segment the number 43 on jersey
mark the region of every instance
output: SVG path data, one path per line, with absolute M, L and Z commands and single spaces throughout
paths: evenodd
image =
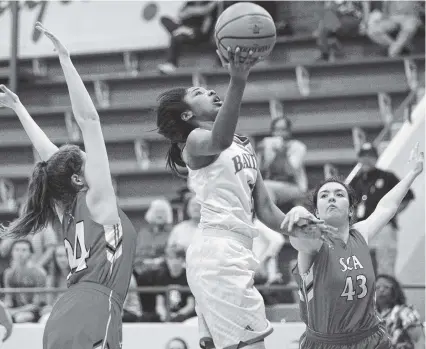
M 341 297 L 346 297 L 348 301 L 352 301 L 353 300 L 355 296 L 359 299 L 360 299 L 364 298 L 367 294 L 366 277 L 364 275 L 360 275 L 356 276 L 355 282 L 350 275 L 348 278 L 347 276 L 344 289 L 342 293 L 341 292 Z

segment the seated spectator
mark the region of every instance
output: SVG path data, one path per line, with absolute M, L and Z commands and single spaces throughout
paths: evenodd
M 425 336 L 419 313 L 415 310 L 413 306 L 407 305 L 405 296 L 400 284 L 395 278 L 389 275 L 382 274 L 377 276 L 376 283 L 376 303 L 377 309 L 391 338 L 393 348 L 404 349 L 425 349 Z
M 52 288 L 67 288 L 67 278 L 70 272 L 70 270 L 66 250 L 64 245 L 60 244 L 55 246 L 53 257 L 53 262 L 52 267 L 47 277 L 47 287 Z M 57 294 L 48 295 L 47 300 L 48 305 L 52 306 L 61 295 L 62 294 L 57 293 Z
M 31 242 L 33 246 L 34 251 L 33 258 L 34 263 L 43 268 L 47 271 L 49 263 L 53 260 L 54 253 L 58 243 L 58 236 L 51 223 L 49 223 L 46 227 L 38 232 L 38 233 L 31 236 Z
M 167 248 L 165 261 L 156 272 L 155 283 L 156 286 L 166 286 L 173 285 L 189 287 L 187 282 L 185 264 L 186 253 L 183 247 L 176 245 L 172 245 Z M 170 322 L 182 322 L 191 317 L 195 316 L 195 300 L 190 291 L 184 291 L 174 290 L 168 293 L 169 297 L 168 301 L 171 313 L 170 318 Z M 157 310 L 162 320 L 164 321 L 166 314 L 166 302 L 164 294 L 158 296 Z
M 163 260 L 165 248 L 170 235 L 171 225 L 173 222 L 173 211 L 170 203 L 165 199 L 157 199 L 152 202 L 145 216 L 145 219 L 149 226 L 142 228 L 138 235 L 135 259 L 135 269 L 140 275 L 144 269 L 150 269 Z
M 140 300 L 138 296 L 138 293 L 129 291 L 125 299 L 123 307 L 123 312 L 122 316 L 123 322 L 138 322 L 142 314 L 142 310 Z M 136 288 L 137 283 L 135 278 L 133 274 L 130 280 L 129 289 Z
M 196 201 L 195 195 L 186 196 L 183 209 L 186 216 L 185 220 L 178 224 L 172 229 L 168 242 L 168 246 L 174 245 L 178 245 L 183 247 L 186 251 L 190 244 L 198 228 L 198 225 L 200 221 L 200 212 L 201 208 L 200 204 Z
M 260 168 L 264 179 L 265 185 L 272 199 L 278 206 L 299 201 L 304 199 L 308 188 L 307 177 L 305 170 L 304 161 L 306 150 L 306 146 L 299 141 L 292 139 L 292 125 L 290 120 L 286 118 L 277 118 L 272 121 L 271 125 L 272 137 L 267 137 L 259 144 L 259 156 Z
M 412 39 L 421 24 L 420 14 L 423 6 L 424 10 L 424 2 L 416 1 L 382 1 L 382 10 L 376 9 L 369 14 L 367 29 L 367 36 L 373 41 L 387 49 L 387 53 L 389 57 L 395 57 L 405 53 L 409 53 Z
M 31 260 L 33 252 L 33 248 L 30 241 L 26 240 L 17 240 L 12 244 L 11 255 L 11 263 L 9 268 L 4 271 L 4 283 L 5 287 L 18 288 L 23 288 L 46 287 L 46 272 L 41 268 L 32 264 Z M 18 294 L 8 294 L 5 298 L 5 304 L 9 307 L 10 313 L 15 323 L 36 322 L 39 320 L 41 306 L 45 304 L 44 300 L 44 296 L 30 293 L 20 293 Z
M 171 36 L 170 45 L 168 51 L 167 63 L 159 65 L 158 68 L 162 73 L 167 74 L 174 72 L 177 68 L 182 46 L 187 43 L 199 44 L 203 42 L 209 41 L 217 16 L 217 1 L 186 1 L 178 14 L 178 21 L 176 22 L 166 16 L 160 19 L 162 23 L 169 32 Z
M 46 281 L 46 287 L 51 288 L 56 288 L 67 289 L 67 278 L 70 272 L 68 258 L 64 244 L 59 244 L 55 246 L 53 253 L 53 259 L 51 265 L 49 266 L 49 270 Z M 63 293 L 51 293 L 46 295 L 46 301 L 47 305 L 42 309 L 40 313 L 41 317 L 38 323 L 46 323 L 50 315 L 53 305 L 62 294 Z
M 165 260 L 159 265 L 150 269 L 146 269 L 141 273 L 135 272 L 136 280 L 138 286 L 164 286 L 175 285 L 188 287 L 185 265 L 185 249 L 179 246 L 173 245 L 167 248 Z M 171 312 L 171 317 L 170 321 L 175 322 L 181 322 L 191 317 L 195 316 L 195 300 L 189 291 L 185 292 L 175 290 L 168 293 L 170 298 L 168 300 Z M 164 295 L 146 294 L 140 294 L 143 313 L 141 319 L 144 322 L 153 322 L 164 321 L 166 318 L 166 305 Z
M 320 52 L 320 59 L 327 60 L 334 58 L 332 54 L 340 45 L 339 39 L 346 37 L 352 37 L 360 35 L 360 24 L 362 23 L 363 15 L 363 7 L 360 1 L 326 1 L 324 4 L 324 10 L 322 13 L 318 28 L 316 32 L 317 36 L 317 42 Z
M 255 225 L 258 230 L 259 234 L 256 238 L 253 239 L 253 252 L 259 262 L 259 267 L 255 276 L 255 281 L 259 284 L 270 284 L 278 282 L 281 278 L 277 264 L 277 258 L 279 253 L 285 242 L 284 236 L 280 233 L 273 231 L 258 220 L 255 220 Z
M 258 268 L 254 277 L 254 281 L 255 285 L 265 285 L 278 284 L 282 283 L 282 276 L 279 271 L 278 264 L 278 255 L 285 242 L 284 235 L 270 229 L 258 220 L 255 220 L 255 225 L 258 230 L 259 235 L 253 239 L 253 253 L 259 262 Z M 266 306 L 278 303 L 275 296 L 278 291 L 260 291 L 265 301 Z

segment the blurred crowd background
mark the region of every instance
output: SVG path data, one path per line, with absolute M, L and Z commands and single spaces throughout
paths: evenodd
M 256 147 L 262 173 L 271 197 L 284 212 L 296 204 L 309 205 L 309 190 L 325 177 L 339 175 L 348 179 L 358 194 L 357 219 L 366 219 L 378 202 L 397 182 L 400 176 L 375 166 L 379 157 L 404 122 L 410 122 L 410 114 L 424 94 L 425 7 L 422 1 L 258 1 L 276 21 L 278 39 L 273 53 L 252 72 L 243 103 L 238 132 L 250 136 Z M 122 49 L 77 55 L 74 61 L 99 108 L 120 204 L 133 221 L 139 234 L 134 272 L 130 287 L 187 285 L 185 270 L 185 252 L 196 232 L 201 210 L 191 191 L 191 183 L 173 176 L 164 166 L 167 142 L 156 135 L 152 108 L 159 92 L 171 86 L 197 84 L 213 88 L 222 96 L 227 86 L 227 76 L 215 54 L 213 34 L 216 19 L 223 10 L 235 2 L 225 1 L 182 1 L 176 13 L 163 15 L 158 10 L 162 3 L 144 2 L 141 20 L 156 24 L 167 35 L 169 46 L 164 48 Z M 69 271 L 67 255 L 57 227 L 53 224 L 29 239 L 16 241 L 5 239 L 0 241 L 0 283 L 3 288 L 65 288 Z M 18 61 L 18 93 L 34 118 L 56 143 L 81 143 L 78 127 L 72 121 L 66 87 L 55 56 L 25 57 Z M 271 320 L 298 321 L 298 297 L 291 271 L 297 254 L 285 238 L 259 224 L 262 234 L 255 242 L 254 250 L 261 263 L 254 282 L 261 287 Z M 395 278 L 398 258 L 408 260 L 407 251 L 397 251 L 402 233 L 397 217 L 371 241 L 371 252 L 380 280 L 378 288 L 379 309 L 399 330 L 423 322 L 424 310 L 410 306 Z M 0 175 L 1 221 L 8 222 L 19 213 L 31 166 L 37 158 L 16 119 L 7 110 L 0 110 Z M 188 289 L 177 288 L 169 292 L 129 293 L 125 303 L 123 318 L 125 322 L 182 322 L 195 316 L 195 301 Z M 4 297 L 16 323 L 45 321 L 59 293 L 8 293 Z M 407 211 L 415 200 L 424 200 L 424 196 L 410 191 L 398 212 Z M 8 58 L 0 61 L 0 82 L 9 83 Z M 424 217 L 423 226 L 408 235 L 424 245 Z M 424 263 L 424 249 L 421 245 L 423 253 L 412 263 Z M 272 285 L 290 286 L 283 290 L 268 287 Z M 0 9 L 6 10 L 5 1 L 0 1 Z

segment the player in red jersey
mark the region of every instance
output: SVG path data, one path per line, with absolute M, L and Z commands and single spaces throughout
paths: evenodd
M 318 187 L 313 197 L 316 216 L 328 225 L 338 228 L 338 238 L 335 239 L 333 249 L 319 241 L 290 237 L 291 244 L 298 250 L 298 264 L 295 270 L 299 285 L 299 291 L 301 316 L 307 327 L 301 339 L 300 349 L 336 349 L 348 348 L 355 349 L 392 348 L 389 339 L 375 310 L 375 276 L 368 246 L 368 238 L 382 229 L 396 213 L 401 202 L 415 179 L 423 170 L 423 153 L 419 154 L 417 146 L 414 167 L 378 204 L 374 212 L 366 219 L 351 226 L 350 221 L 354 213 L 354 192 L 339 180 L 329 179 Z M 289 230 L 295 222 L 289 222 Z
M 20 238 L 36 232 L 57 217 L 61 222 L 64 241 L 71 271 L 68 277 L 69 289 L 55 304 L 45 327 L 43 342 L 43 349 L 86 349 L 101 348 L 117 349 L 122 347 L 122 327 L 121 316 L 123 303 L 129 286 L 136 243 L 136 232 L 127 216 L 118 208 L 110 171 L 107 153 L 98 114 L 82 81 L 71 61 L 68 51 L 55 36 L 38 23 L 35 27 L 51 40 L 58 54 L 68 87 L 74 116 L 82 132 L 86 153 L 82 152 L 77 146 L 67 145 L 58 149 L 47 137 L 34 121 L 20 102 L 17 96 L 3 86 L 4 94 L 0 94 L 0 103 L 11 108 L 16 112 L 28 135 L 43 161 L 37 163 L 30 180 L 26 205 L 23 215 L 9 225 L 2 233 L 13 237 Z

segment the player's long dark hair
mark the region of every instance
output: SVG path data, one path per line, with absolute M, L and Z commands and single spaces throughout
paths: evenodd
M 183 88 L 175 88 L 165 92 L 158 97 L 158 106 L 156 111 L 157 115 L 157 122 L 158 132 L 165 137 L 170 140 L 171 144 L 167 156 L 167 166 L 176 174 L 180 176 L 185 176 L 178 168 L 178 166 L 185 167 L 186 165 L 182 157 L 181 150 L 178 143 L 185 143 L 190 132 L 195 129 L 195 126 L 181 119 L 181 115 L 186 111 L 190 110 L 190 108 L 184 100 L 187 89 Z
M 343 179 L 339 177 L 332 177 L 323 181 L 318 185 L 315 188 L 312 193 L 311 204 L 311 208 L 314 213 L 317 208 L 318 196 L 319 191 L 322 187 L 324 185 L 328 183 L 338 183 L 344 187 L 348 195 L 349 203 L 349 207 L 354 210 L 355 207 L 357 203 L 357 197 L 355 192 L 352 187 L 346 184 L 345 185 L 344 179 Z M 356 219 L 354 214 L 352 217 L 349 217 L 350 224 L 354 224 Z
M 43 161 L 36 164 L 30 179 L 23 211 L 19 218 L 10 223 L 7 227 L 1 225 L 0 232 L 0 237 L 24 238 L 31 233 L 35 233 L 44 228 L 48 223 L 53 221 L 55 214 L 54 203 L 57 201 L 66 207 L 72 203 L 76 194 L 80 189 L 75 187 L 70 179 L 73 174 L 81 174 L 83 166 L 83 159 L 79 147 L 74 145 L 65 145 L 58 150 L 47 162 Z
M 391 283 L 392 285 L 392 298 L 391 302 L 392 302 L 391 306 L 393 307 L 397 305 L 401 305 L 406 304 L 406 298 L 402 288 L 400 284 L 393 276 L 385 274 L 379 274 L 376 278 L 376 282 L 381 278 L 385 279 Z M 380 303 L 376 303 L 379 313 L 381 310 L 379 304 Z

